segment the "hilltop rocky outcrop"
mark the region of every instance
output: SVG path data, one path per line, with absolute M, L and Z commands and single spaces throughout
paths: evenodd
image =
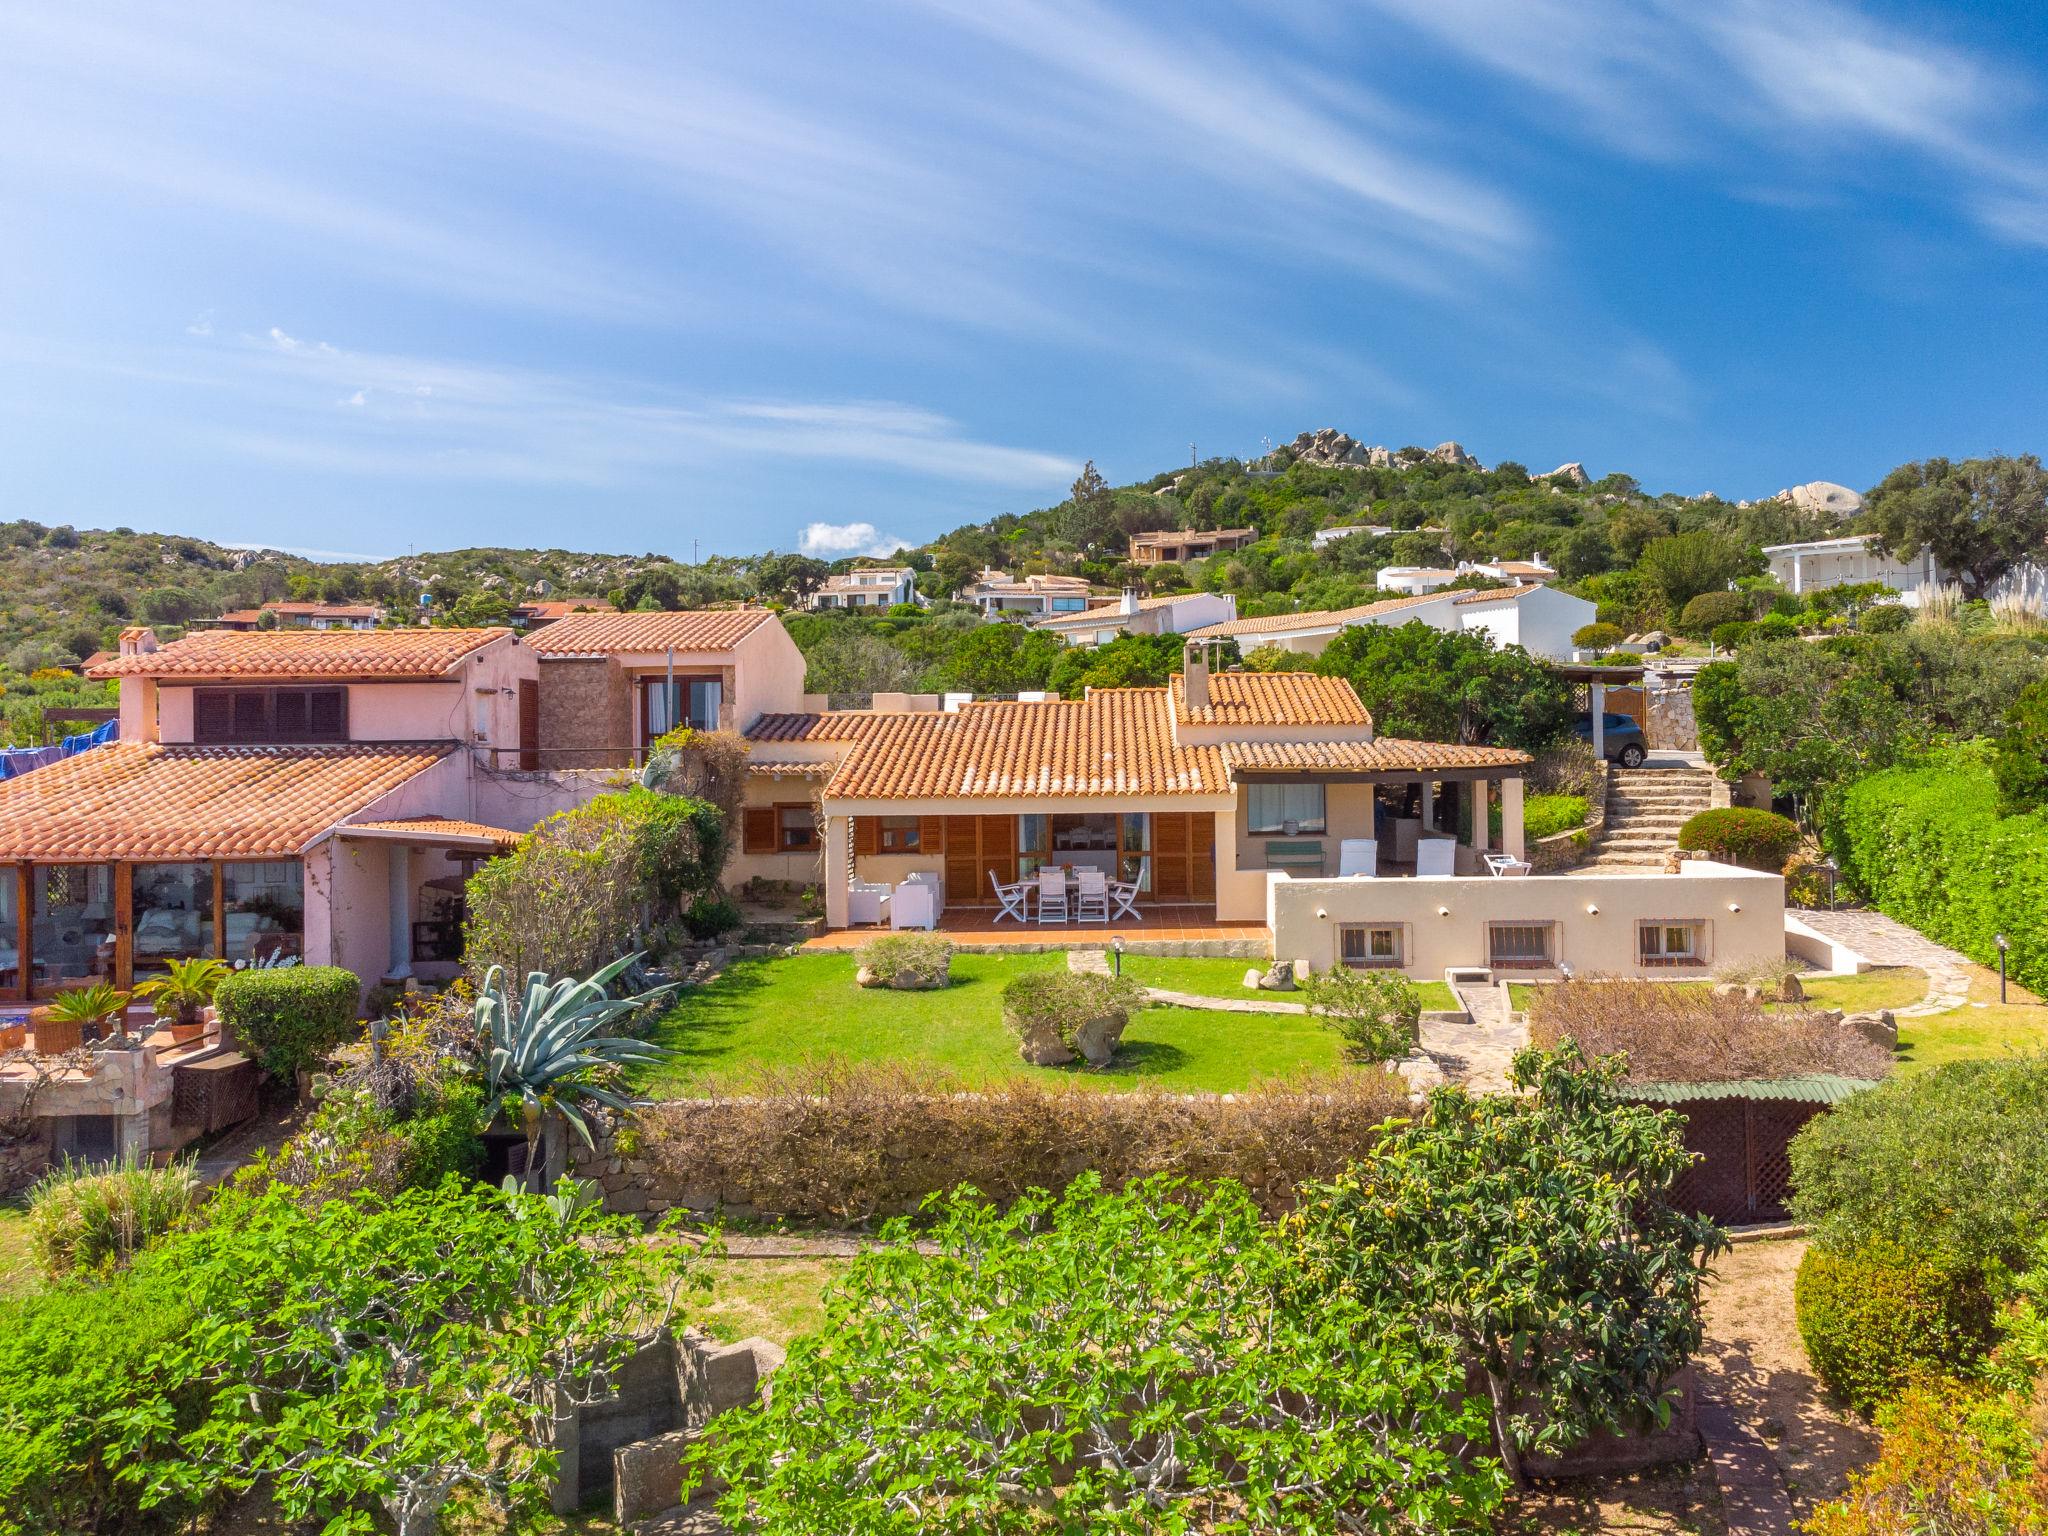
M 1432 461 L 1477 469 L 1485 466 L 1455 441 L 1446 441 L 1429 450 L 1413 449 L 1390 449 L 1380 445 L 1369 445 L 1334 428 L 1302 433 L 1282 451 L 1292 458 L 1284 461 L 1324 467 L 1396 468 L 1404 464 Z M 1260 462 L 1269 465 L 1282 454 L 1277 453 Z

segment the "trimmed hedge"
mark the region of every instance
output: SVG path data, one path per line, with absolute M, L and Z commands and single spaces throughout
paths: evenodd
M 1799 846 L 1800 833 L 1796 823 L 1773 812 L 1743 807 L 1720 807 L 1697 813 L 1680 829 L 1679 846 L 1682 850 L 1705 853 L 1721 861 L 1771 873 L 1779 873 Z
M 1572 640 L 1575 647 L 1604 651 L 1623 642 L 1627 636 L 1619 625 L 1596 621 L 1581 627 L 1573 633 Z
M 1826 833 L 1828 845 L 1852 881 L 1881 911 L 1986 965 L 1998 964 L 1994 936 L 2002 932 L 2010 942 L 2009 974 L 2035 992 L 2048 991 L 2048 810 L 2001 818 L 1987 744 L 1975 744 L 1935 754 L 1918 765 L 1887 770 L 1857 781 L 1837 798 Z
M 1532 840 L 1584 827 L 1589 813 L 1589 803 L 1584 797 L 1568 794 L 1534 794 L 1526 799 L 1524 809 L 1524 836 Z
M 223 980 L 214 1000 L 223 1022 L 231 1026 L 239 1045 L 272 1077 L 290 1083 L 298 1071 L 317 1068 L 354 1033 L 361 1001 L 361 982 L 355 974 L 337 966 L 303 966 L 281 969 L 240 971 Z
M 857 1066 L 830 1060 L 757 1075 L 739 1095 L 659 1103 L 639 1109 L 609 1154 L 626 1158 L 625 1175 L 606 1175 L 603 1145 L 588 1167 L 615 1189 L 626 1178 L 642 1183 L 648 1196 L 701 1210 L 723 1208 L 845 1225 L 915 1211 L 928 1196 L 968 1183 L 997 1202 L 1009 1202 L 1033 1188 L 1060 1191 L 1084 1170 L 1094 1170 L 1111 1189 L 1161 1172 L 1197 1182 L 1236 1178 L 1270 1216 L 1292 1210 L 1297 1185 L 1329 1180 L 1374 1149 L 1382 1122 L 1409 1111 L 1408 1086 L 1395 1074 L 1364 1070 L 1264 1084 L 1233 1095 L 1187 1095 L 1143 1089 L 1109 1092 L 1073 1080 L 1007 1079 L 982 1085 L 902 1065 Z
M 1144 990 L 1135 981 L 1062 969 L 1028 973 L 1008 983 L 1003 990 L 1002 1009 L 1005 1021 L 1017 1026 L 1038 1025 L 1055 1032 L 1070 1049 L 1074 1049 L 1074 1029 L 1087 1021 L 1131 1012 L 1144 1006 Z
M 1803 1258 L 1795 1282 L 1796 1323 L 1815 1373 L 1830 1392 L 1866 1415 L 1893 1398 L 1916 1377 L 1925 1374 L 1961 1375 L 1981 1361 L 1991 1342 L 1993 1309 L 1977 1278 L 1947 1259 L 1912 1253 L 1882 1240 L 1843 1254 L 1812 1246 Z
M 1695 596 L 1686 603 L 1675 626 L 1682 634 L 1697 638 L 1704 637 L 1720 625 L 1749 621 L 1754 617 L 1754 603 L 1748 594 L 1730 591 L 1712 591 Z

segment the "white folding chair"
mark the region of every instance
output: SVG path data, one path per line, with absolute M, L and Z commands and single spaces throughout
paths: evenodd
M 1065 923 L 1069 917 L 1069 906 L 1064 872 L 1056 868 L 1040 869 L 1037 877 L 1038 905 L 1037 921 L 1042 924 L 1054 922 Z
M 1114 921 L 1125 917 L 1138 918 L 1134 908 L 1141 888 L 1136 882 L 1112 882 L 1108 888 L 1110 896 L 1116 907 L 1110 921 Z
M 1433 876 L 1452 876 L 1455 872 L 1455 856 L 1456 844 L 1452 839 L 1439 837 L 1419 839 L 1416 848 L 1416 873 L 1418 877 Z
M 989 878 L 999 903 L 1000 909 L 994 921 L 999 922 L 1007 917 L 1021 924 L 1028 921 L 1028 894 L 1032 885 L 1027 881 L 1019 881 L 1007 885 L 999 881 L 995 872 L 990 870 Z
M 1345 839 L 1340 841 L 1340 877 L 1357 876 L 1376 877 L 1377 841 L 1372 839 Z
M 1078 871 L 1078 888 L 1075 916 L 1077 921 L 1098 921 L 1106 924 L 1109 920 L 1109 894 L 1106 874 L 1100 870 L 1084 868 Z

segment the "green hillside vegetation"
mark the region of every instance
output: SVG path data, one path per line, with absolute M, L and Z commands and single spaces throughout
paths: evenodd
M 1893 630 L 1905 616 L 1875 588 L 1838 588 L 1792 597 L 1767 578 L 1760 546 L 1851 531 L 1828 516 L 1775 498 L 1742 506 L 1713 497 L 1652 494 L 1620 472 L 1581 485 L 1506 462 L 1485 470 L 1401 448 L 1387 467 L 1310 465 L 1285 447 L 1252 466 L 1226 457 L 1112 488 L 1089 466 L 1060 504 L 959 528 L 892 558 L 913 568 L 929 605 L 873 614 L 791 612 L 788 627 L 809 660 L 809 689 L 851 699 L 878 691 L 968 691 L 983 695 L 1161 682 L 1178 661 L 1178 642 L 1135 638 L 1086 654 L 1016 625 L 989 626 L 953 595 L 987 565 L 1017 576 L 1050 572 L 1084 576 L 1104 592 L 1203 590 L 1234 594 L 1242 617 L 1359 605 L 1382 598 L 1374 579 L 1383 567 L 1545 557 L 1567 589 L 1595 603 L 1606 637 L 1658 628 L 1727 649 L 1756 639 Z M 380 602 L 395 616 L 443 624 L 498 624 L 529 596 L 599 596 L 621 608 L 663 609 L 756 601 L 793 609 L 830 574 L 870 562 L 776 553 L 684 563 L 665 556 L 474 548 L 367 563 L 330 563 L 121 528 L 96 532 L 22 521 L 0 525 L 0 681 L 9 736 L 48 703 L 99 700 L 106 690 L 53 681 L 50 673 L 114 643 L 123 625 L 147 621 L 166 639 L 225 610 L 280 599 Z M 2039 461 L 2022 458 L 1901 466 L 1876 491 L 1861 526 L 1897 540 L 1931 537 L 1975 592 L 2028 547 L 2043 513 Z M 1185 565 L 1129 563 L 1128 540 L 1138 532 L 1253 528 L 1248 547 Z M 1388 536 L 1351 535 L 1314 549 L 1318 530 L 1367 523 L 1396 530 Z M 1261 656 L 1253 664 L 1301 665 Z

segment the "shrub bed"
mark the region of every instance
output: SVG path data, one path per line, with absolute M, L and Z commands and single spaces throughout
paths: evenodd
M 221 982 L 214 1000 L 222 1020 L 232 1027 L 239 1047 L 257 1059 L 264 1072 L 290 1083 L 298 1071 L 314 1069 L 353 1034 L 361 1001 L 361 982 L 354 973 L 339 967 L 303 966 L 280 969 L 239 971 Z
M 1918 1375 L 1957 1374 L 1976 1366 L 1988 1348 L 1992 1331 L 1992 1308 L 1982 1285 L 1952 1259 L 1910 1252 L 1891 1241 L 1880 1240 L 1839 1254 L 1817 1244 L 1806 1252 L 1795 1281 L 1796 1323 L 1814 1371 L 1829 1391 L 1866 1415 L 1893 1398 Z
M 1681 850 L 1703 853 L 1717 860 L 1771 873 L 1779 873 L 1798 848 L 1801 836 L 1796 823 L 1772 812 L 1742 807 L 1720 807 L 1697 813 L 1684 824 L 1678 837 Z
M 1328 1021 L 1344 1040 L 1347 1056 L 1355 1062 L 1374 1063 L 1405 1058 L 1417 1045 L 1421 1010 L 1420 995 L 1404 975 L 1396 971 L 1364 971 L 1339 967 L 1302 977 L 1311 1012 Z
M 1103 1093 L 1078 1084 L 1022 1080 L 971 1092 L 953 1079 L 904 1067 L 827 1063 L 759 1076 L 744 1096 L 669 1102 L 646 1107 L 633 1120 L 629 1171 L 606 1179 L 614 1195 L 630 1183 L 643 1198 L 704 1209 L 722 1207 L 843 1225 L 916 1210 L 928 1195 L 966 1183 L 1005 1203 L 1033 1188 L 1060 1191 L 1084 1170 L 1095 1170 L 1111 1188 L 1163 1172 L 1198 1181 L 1235 1177 L 1270 1215 L 1291 1209 L 1297 1184 L 1331 1178 L 1374 1146 L 1377 1126 L 1410 1107 L 1407 1086 L 1394 1075 L 1362 1071 L 1265 1085 L 1227 1098 L 1142 1091 Z M 603 1170 L 602 1156 L 584 1161 L 584 1171 Z
M 1143 1006 L 1143 990 L 1134 982 L 1099 974 L 1079 973 L 1064 969 L 1030 973 L 1011 982 L 1004 988 L 1002 1008 L 1003 1023 L 1018 1037 L 1022 1059 L 1036 1065 L 1057 1065 L 1081 1057 L 1094 1066 L 1106 1065 L 1120 1040 L 1130 1012 Z
M 159 1168 L 129 1162 L 107 1167 L 68 1162 L 46 1175 L 31 1191 L 29 1217 L 31 1247 L 44 1276 L 55 1279 L 80 1271 L 101 1271 L 121 1263 L 180 1221 L 197 1203 L 199 1188 L 192 1163 L 181 1159 Z
M 1821 1073 L 1868 1079 L 1886 1078 L 1892 1067 L 1891 1052 L 1817 1009 L 1789 1008 L 1772 1013 L 1750 998 L 1648 980 L 1576 980 L 1537 989 L 1528 1013 L 1531 1043 L 1548 1049 L 1569 1037 L 1591 1056 L 1625 1055 L 1629 1081 L 1701 1083 L 1776 1078 Z
M 1524 828 L 1527 839 L 1537 839 L 1585 827 L 1589 810 L 1588 800 L 1582 796 L 1567 794 L 1538 794 L 1527 797 L 1524 808 Z
M 953 946 L 950 940 L 935 934 L 906 932 L 877 937 L 862 945 L 855 955 L 862 983 L 911 989 L 944 987 L 949 984 Z
M 1817 1240 L 1842 1252 L 1877 1239 L 1939 1248 L 1979 1271 L 2025 1268 L 2048 1210 L 2048 1058 L 2034 1056 L 2008 1060 L 1955 1062 L 1916 1077 L 1899 1078 L 1851 1099 L 1809 1125 L 1791 1144 L 1794 1214 L 1815 1227 Z
M 1985 748 L 1972 746 L 1937 754 L 1917 766 L 1889 769 L 1855 782 L 1839 798 L 1826 830 L 1828 844 L 1853 882 L 1884 912 L 1986 965 L 1998 963 L 1994 936 L 2003 932 L 2011 946 L 2007 961 L 2012 978 L 2037 992 L 2048 991 L 2048 811 L 2000 817 L 1998 789 Z

